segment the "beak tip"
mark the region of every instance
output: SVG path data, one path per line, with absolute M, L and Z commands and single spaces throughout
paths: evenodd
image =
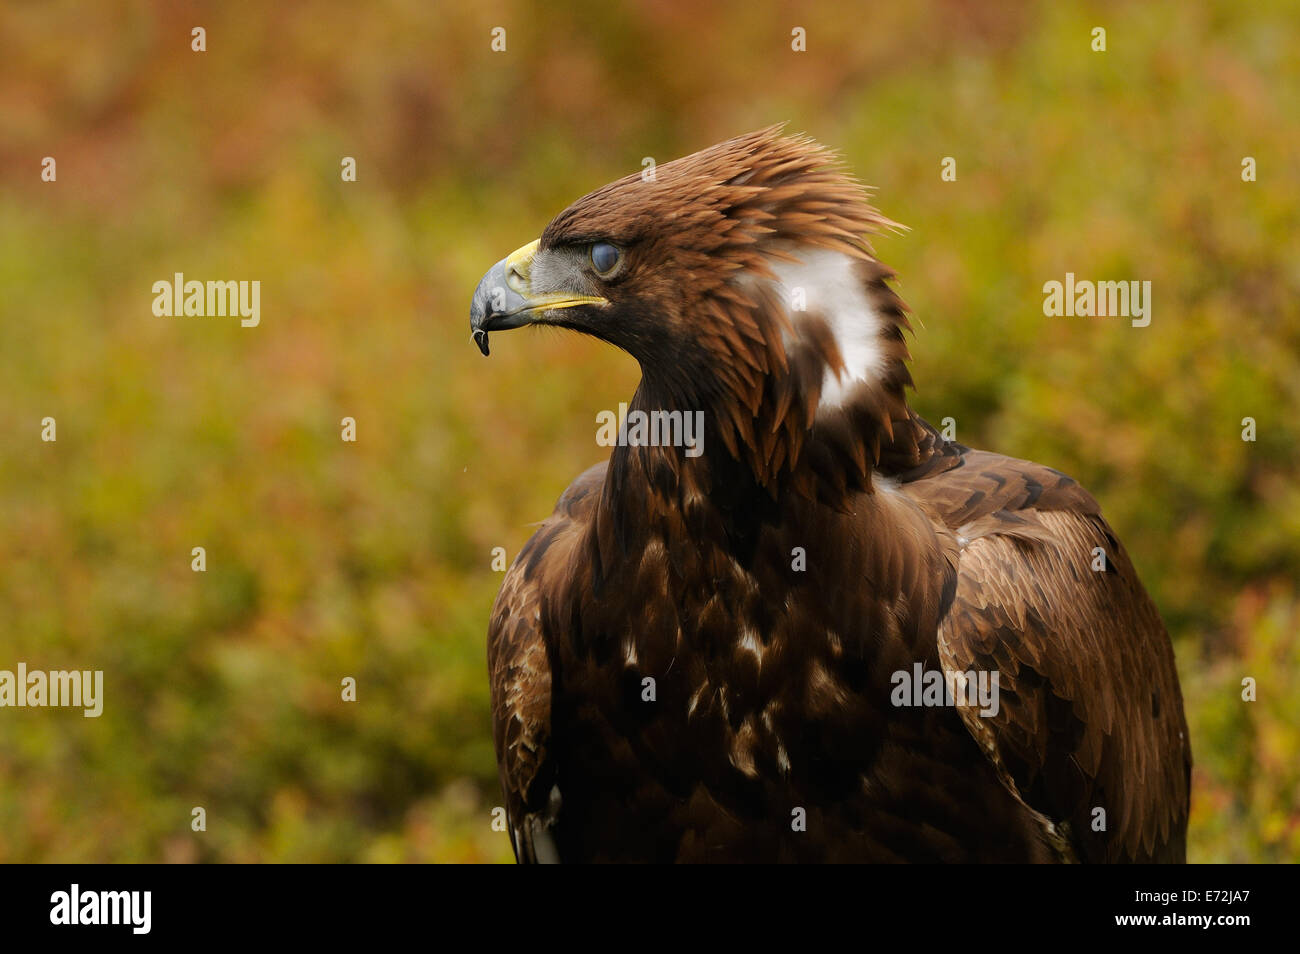
M 475 329 L 472 333 L 473 339 L 484 357 L 488 357 L 490 353 L 489 350 L 489 339 L 488 332 L 482 329 Z

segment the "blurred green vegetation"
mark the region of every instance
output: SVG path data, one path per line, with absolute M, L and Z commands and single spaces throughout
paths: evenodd
M 436 4 L 389 0 L 372 4 L 5 4 L 0 25 L 0 667 L 104 669 L 107 702 L 99 720 L 69 709 L 0 711 L 0 861 L 469 861 L 509 859 L 509 842 L 488 824 L 499 797 L 489 731 L 483 633 L 496 586 L 491 547 L 515 554 L 572 476 L 604 455 L 593 443 L 593 408 L 614 408 L 636 385 L 634 362 L 593 341 L 534 331 L 500 338 L 486 363 L 468 340 L 468 297 L 486 266 L 532 237 L 569 201 L 616 176 L 778 120 L 836 147 L 910 233 L 876 243 L 917 317 L 914 405 L 933 421 L 953 416 L 961 441 L 1051 464 L 1087 484 L 1124 540 L 1175 636 L 1196 760 L 1190 857 L 1197 861 L 1300 860 L 1300 598 L 1300 314 L 1300 71 L 1289 2 L 996 5 L 951 2 L 818 4 L 639 2 Z M 1081 278 L 1152 280 L 1153 323 L 1043 317 L 1041 285 L 1069 270 Z M 193 278 L 261 280 L 263 323 L 154 317 L 151 284 L 180 271 Z M 341 157 L 357 157 L 359 182 L 340 182 Z M 191 547 L 207 547 L 208 572 L 190 572 Z M 58 418 L 58 443 L 38 440 L 44 416 Z M 342 677 L 357 677 L 358 702 L 340 702 Z M 39 181 L 45 155 L 58 159 L 58 183 Z M 207 28 L 207 53 L 190 51 L 191 27 Z M 206 807 L 208 831 L 190 832 L 191 807 Z M 941 157 L 958 159 L 958 181 L 940 181 Z M 507 27 L 507 52 L 489 50 L 492 27 Z M 1259 182 L 1240 181 L 1245 155 L 1257 157 Z M 1108 52 L 1090 51 L 1092 27 L 1107 28 Z M 342 417 L 358 420 L 356 444 L 339 440 Z M 807 53 L 789 50 L 793 26 L 807 29 Z M 1242 678 L 1258 680 L 1258 702 L 1241 702 Z M 1241 441 L 1245 416 L 1258 421 L 1258 442 Z

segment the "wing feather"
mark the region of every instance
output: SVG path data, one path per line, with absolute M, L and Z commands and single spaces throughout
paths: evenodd
M 1184 861 L 1191 755 L 1170 639 L 1122 546 L 1101 516 L 1094 500 L 1068 477 L 1041 466 L 969 450 L 961 467 L 904 488 L 957 537 L 957 589 L 939 631 L 940 660 L 946 670 L 998 672 L 1000 696 L 998 713 L 983 718 L 976 707 L 961 706 L 959 714 L 1014 795 L 1041 816 L 1049 838 L 1058 840 L 1063 856 L 1099 861 Z M 1093 571 L 1095 547 L 1105 552 L 1105 570 Z
M 517 860 L 521 862 L 559 861 L 552 833 L 561 798 L 550 753 L 552 697 L 552 658 L 541 624 L 545 601 L 564 595 L 582 534 L 606 470 L 603 464 L 582 474 L 561 497 L 553 513 L 529 540 L 510 567 L 492 609 L 488 635 L 488 657 L 494 737 L 500 776 Z

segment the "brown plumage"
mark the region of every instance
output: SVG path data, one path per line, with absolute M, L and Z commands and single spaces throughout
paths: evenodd
M 692 457 L 682 447 L 622 446 L 575 481 L 511 567 L 492 611 L 488 644 L 496 749 L 519 860 L 786 861 L 1183 861 L 1191 755 L 1170 641 L 1125 552 L 1087 491 L 1058 471 L 947 442 L 907 406 L 907 316 L 865 237 L 890 225 L 822 147 L 769 128 L 659 167 L 653 182 L 632 175 L 575 202 L 530 245 L 493 268 L 475 295 L 471 325 L 485 354 L 488 332 L 529 323 L 555 324 L 598 336 L 632 353 L 643 369 L 631 411 L 703 412 L 703 453 Z M 998 705 L 900 705 L 896 691 L 917 668 L 998 677 Z

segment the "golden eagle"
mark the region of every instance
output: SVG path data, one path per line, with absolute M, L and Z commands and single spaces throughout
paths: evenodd
M 1054 469 L 947 441 L 907 405 L 906 310 L 866 237 L 891 226 L 830 151 L 771 127 L 609 184 L 560 212 L 539 237 L 490 269 L 472 299 L 471 332 L 486 356 L 489 332 L 532 324 L 556 325 L 603 339 L 636 357 L 643 373 L 626 418 L 654 419 L 650 440 L 625 431 L 609 460 L 578 476 L 510 568 L 491 613 L 488 646 L 495 742 L 515 852 L 519 861 L 1184 861 L 1191 752 L 1170 640 L 1124 549 L 1084 488 Z M 701 421 L 698 447 L 682 448 L 683 421 Z

